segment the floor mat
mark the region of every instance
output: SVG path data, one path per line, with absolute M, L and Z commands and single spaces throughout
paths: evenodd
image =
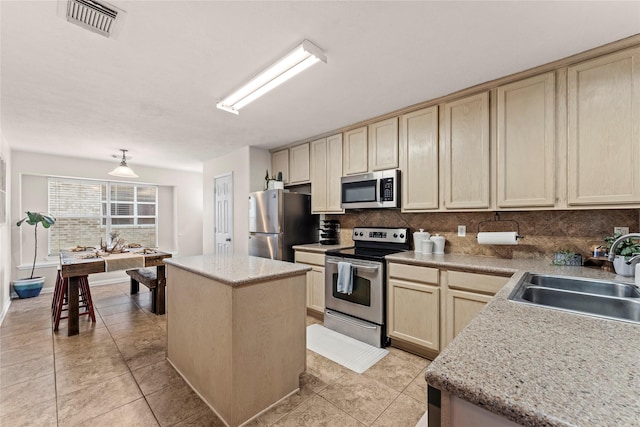
M 312 351 L 321 355 L 358 373 L 364 372 L 389 353 L 387 350 L 375 347 L 339 333 L 318 324 L 314 324 L 307 327 L 307 348 Z

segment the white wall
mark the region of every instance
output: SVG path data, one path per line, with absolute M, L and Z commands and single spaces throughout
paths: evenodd
M 6 161 L 6 176 L 7 180 L 6 185 L 6 194 L 7 198 L 6 202 L 7 216 L 5 223 L 0 223 L 0 324 L 10 305 L 10 300 L 9 289 L 10 285 L 12 268 L 11 263 L 11 228 L 12 220 L 10 212 L 11 188 L 11 150 L 0 136 L 0 156 Z
M 216 176 L 232 172 L 233 176 L 233 234 L 232 238 L 234 253 L 243 254 L 248 254 L 248 196 L 250 192 L 263 190 L 265 170 L 270 168 L 271 157 L 269 151 L 256 147 L 243 147 L 226 155 L 203 162 L 203 233 L 202 238 L 203 252 L 209 254 L 214 253 L 214 180 Z
M 23 240 L 21 233 L 33 233 L 32 228 L 16 227 L 15 222 L 21 218 L 26 210 L 47 211 L 46 191 L 38 183 L 37 175 L 46 175 L 107 180 L 111 178 L 107 173 L 117 165 L 111 161 L 99 161 L 19 151 L 14 149 L 11 153 L 11 165 L 12 189 L 10 213 L 12 228 L 11 261 L 13 278 L 22 277 L 29 272 L 16 269 L 21 265 L 31 263 L 33 250 L 33 235 L 25 235 Z M 174 199 L 172 212 L 159 211 L 159 249 L 174 252 L 175 257 L 202 254 L 202 174 L 198 173 L 142 166 L 138 166 L 134 163 L 130 165 L 140 177 L 136 182 L 160 185 L 159 197 L 170 197 Z M 40 268 L 36 267 L 37 274 L 46 276 L 45 292 L 54 285 L 57 266 L 44 266 Z M 123 272 L 92 275 L 90 279 L 92 283 L 108 282 L 118 278 L 126 277 Z M 38 260 L 43 260 L 46 256 L 47 244 L 39 244 Z M 39 235 L 39 242 L 47 242 L 47 231 L 43 229 Z

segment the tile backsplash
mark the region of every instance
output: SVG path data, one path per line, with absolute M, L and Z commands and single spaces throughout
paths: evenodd
M 479 222 L 494 220 L 494 212 L 474 212 L 402 213 L 398 210 L 375 210 L 351 211 L 343 215 L 327 215 L 325 219 L 335 219 L 341 222 L 341 243 L 350 243 L 353 226 L 409 227 L 411 232 L 422 228 L 432 234 L 437 233 L 446 237 L 445 253 L 466 254 L 504 258 L 553 258 L 553 252 L 565 250 L 581 253 L 583 257 L 590 256 L 590 246 L 594 244 L 604 244 L 603 238 L 613 234 L 613 228 L 617 226 L 628 226 L 631 232 L 640 231 L 639 220 L 640 209 L 632 209 L 553 211 L 499 212 L 499 220 L 514 220 L 518 222 L 520 234 L 525 237 L 516 245 L 479 245 L 476 240 Z M 481 223 L 481 231 L 516 231 L 514 222 Z M 457 231 L 459 225 L 466 225 L 466 237 L 458 237 Z

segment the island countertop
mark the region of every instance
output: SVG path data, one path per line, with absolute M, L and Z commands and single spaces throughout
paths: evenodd
M 520 424 L 528 426 L 614 426 L 637 425 L 640 415 L 640 359 L 637 348 L 640 340 L 640 325 L 565 312 L 513 302 L 507 299 L 517 282 L 527 271 L 540 273 L 566 275 L 632 282 L 632 278 L 583 267 L 559 267 L 551 265 L 549 260 L 509 260 L 461 255 L 425 255 L 408 252 L 387 257 L 388 261 L 435 267 L 499 274 L 513 273 L 512 277 L 485 308 L 428 367 L 426 377 L 428 384 Z
M 177 258 L 167 259 L 165 263 L 220 282 L 232 286 L 238 286 L 262 282 L 279 278 L 284 278 L 303 274 L 312 269 L 304 264 L 298 264 L 244 255 L 229 254 L 231 255 L 201 255 Z

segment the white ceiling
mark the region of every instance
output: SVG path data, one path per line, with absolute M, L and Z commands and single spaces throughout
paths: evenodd
M 623 38 L 640 33 L 640 1 L 497 2 L 415 1 L 340 2 L 109 1 L 127 14 L 118 38 L 108 39 L 71 24 L 57 16 L 57 1 L 0 1 L 1 137 L 15 149 L 106 160 L 120 148 L 129 148 L 133 166 L 140 164 L 199 171 L 203 161 L 247 145 L 271 148 L 310 137 Z M 241 110 L 239 117 L 214 108 L 217 101 L 305 39 L 311 40 L 326 52 L 328 63 L 315 66 Z

